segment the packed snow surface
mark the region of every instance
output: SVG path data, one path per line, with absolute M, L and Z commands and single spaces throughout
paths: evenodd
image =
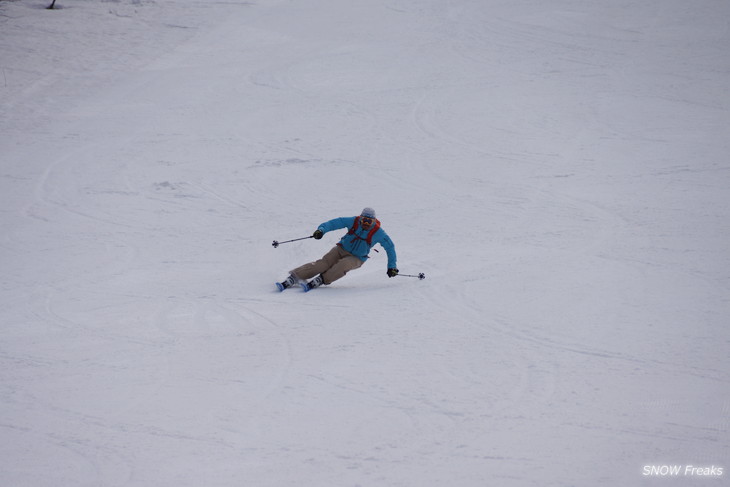
M 681 485 L 720 485 L 730 476 L 730 60 L 730 3 L 724 0 L 346 0 L 58 0 L 53 11 L 41 0 L 3 0 L 0 11 L 0 485 L 17 487 L 74 486 L 459 486 L 540 487 L 669 485 L 660 466 L 681 465 Z M 274 247 L 271 241 L 307 237 L 326 219 L 356 214 L 371 205 L 396 245 L 400 272 L 427 278 L 387 277 L 384 251 L 341 280 L 306 294 L 273 287 L 294 267 L 322 256 L 345 231 Z

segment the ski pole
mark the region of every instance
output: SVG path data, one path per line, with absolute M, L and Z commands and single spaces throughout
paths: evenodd
M 400 273 L 396 275 L 398 276 L 407 277 L 419 278 L 417 279 L 421 280 L 425 279 L 425 275 L 424 273 L 420 273 L 417 275 L 402 274 Z
M 293 242 L 296 241 L 303 240 L 311 238 L 313 238 L 313 236 L 307 236 L 309 237 L 304 237 L 280 242 L 276 240 L 273 241 L 272 246 L 275 248 L 277 248 L 280 244 Z

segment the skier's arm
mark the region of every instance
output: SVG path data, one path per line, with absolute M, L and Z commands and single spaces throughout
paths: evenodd
M 320 224 L 317 230 L 321 231 L 323 234 L 333 230 L 344 228 L 350 228 L 354 223 L 354 217 L 339 217 Z
M 387 266 L 389 269 L 393 268 L 393 269 L 397 268 L 397 257 L 395 247 L 390 237 L 385 232 L 381 230 L 384 235 L 377 241 L 386 251 L 388 258 L 388 262 Z

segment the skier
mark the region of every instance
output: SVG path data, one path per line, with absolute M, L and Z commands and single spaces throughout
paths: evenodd
M 348 232 L 342 237 L 338 244 L 334 247 L 319 260 L 305 264 L 291 271 L 289 276 L 282 282 L 276 284 L 280 291 L 290 287 L 299 282 L 304 290 L 308 291 L 323 284 L 327 285 L 344 276 L 347 272 L 359 268 L 368 258 L 368 253 L 377 242 L 385 249 L 388 257 L 387 274 L 389 278 L 397 275 L 399 271 L 396 266 L 396 252 L 393 242 L 387 234 L 380 226 L 380 221 L 376 219 L 375 211 L 371 208 L 365 207 L 359 216 L 335 218 L 319 225 L 312 235 L 315 239 L 321 239 L 326 232 L 339 229 L 347 228 Z M 312 277 L 311 281 L 305 282 Z

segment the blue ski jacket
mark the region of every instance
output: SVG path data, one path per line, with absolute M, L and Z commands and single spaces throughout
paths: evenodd
M 371 248 L 376 244 L 380 244 L 386 251 L 388 258 L 387 268 L 396 268 L 396 253 L 394 244 L 386 232 L 381 227 L 372 236 L 370 246 L 367 242 L 367 236 L 370 230 L 359 227 L 354 234 L 346 233 L 341 239 L 338 244 L 346 251 L 359 258 L 364 261 L 368 260 L 368 255 Z M 355 217 L 340 217 L 328 221 L 319 225 L 318 229 L 325 233 L 330 231 L 344 228 L 351 229 L 354 225 Z

